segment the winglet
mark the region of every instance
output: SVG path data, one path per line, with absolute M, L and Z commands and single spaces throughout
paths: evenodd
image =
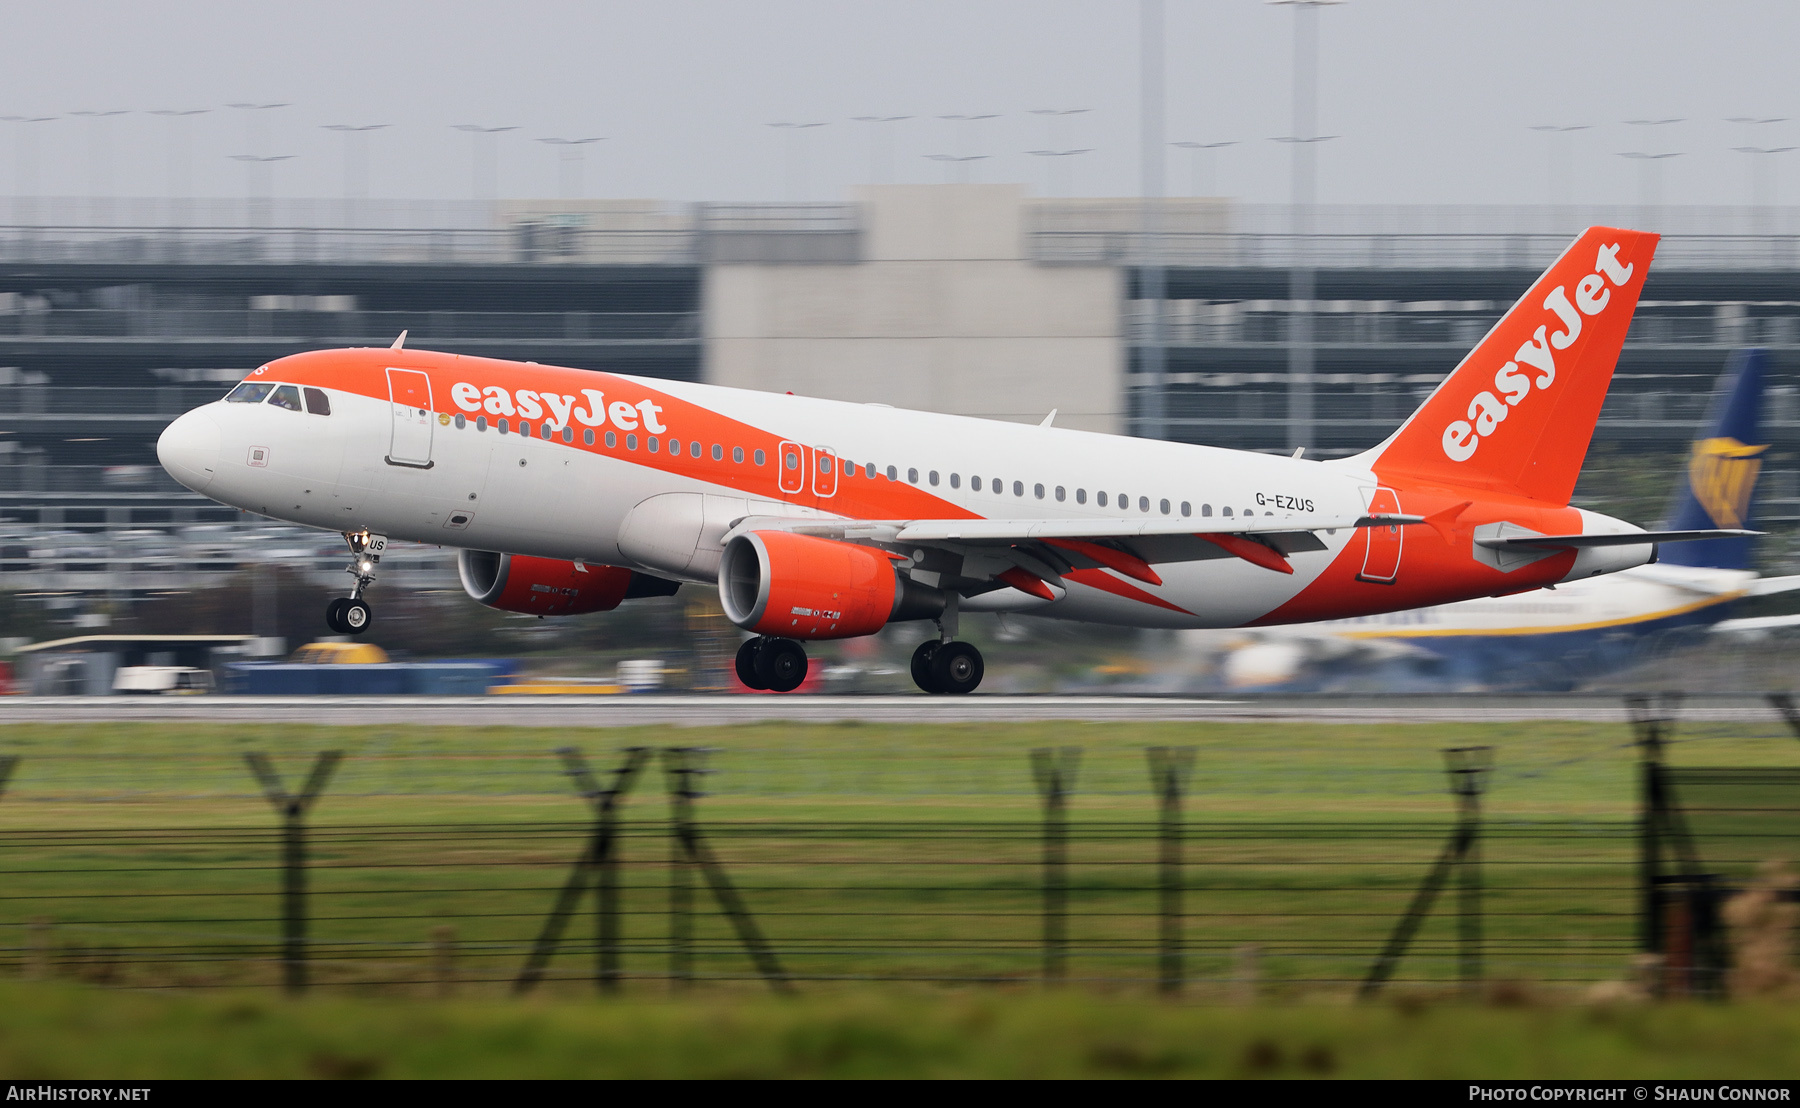
M 1059 409 L 1052 409 L 1041 422 L 1038 426 L 1043 427 L 1051 427 Z
M 406 338 L 408 334 L 408 330 L 403 330 L 391 345 L 389 349 L 398 350 L 403 349 Z

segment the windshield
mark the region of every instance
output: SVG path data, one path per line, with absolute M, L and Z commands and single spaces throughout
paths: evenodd
M 271 382 L 255 382 L 245 381 L 234 388 L 225 398 L 226 402 L 241 403 L 261 403 L 275 386 Z

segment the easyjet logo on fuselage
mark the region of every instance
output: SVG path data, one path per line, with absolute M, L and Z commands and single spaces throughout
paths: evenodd
M 1464 462 L 1473 457 L 1482 439 L 1487 438 L 1507 419 L 1509 411 L 1534 391 L 1549 390 L 1558 378 L 1554 352 L 1568 349 L 1581 334 L 1583 318 L 1596 316 L 1606 308 L 1612 297 L 1606 283 L 1622 288 L 1632 277 L 1635 265 L 1618 263 L 1619 243 L 1599 247 L 1594 271 L 1576 282 L 1572 302 L 1567 287 L 1559 285 L 1545 297 L 1542 307 L 1555 315 L 1554 321 L 1539 325 L 1531 339 L 1519 347 L 1513 358 L 1494 374 L 1494 391 L 1483 390 L 1474 396 L 1467 409 L 1467 419 L 1455 420 L 1446 426 L 1441 440 L 1445 454 L 1454 462 Z M 1521 362 L 1538 375 L 1520 369 Z
M 568 426 L 571 418 L 588 427 L 611 425 L 622 431 L 644 430 L 654 435 L 667 430 L 658 417 L 664 408 L 648 399 L 633 403 L 621 400 L 606 402 L 603 390 L 580 389 L 581 399 L 573 395 L 526 389 L 509 390 L 499 386 L 482 387 L 466 382 L 458 382 L 451 387 L 452 399 L 460 409 L 471 415 L 484 413 L 496 417 L 516 417 L 532 422 L 548 414 L 557 430 Z

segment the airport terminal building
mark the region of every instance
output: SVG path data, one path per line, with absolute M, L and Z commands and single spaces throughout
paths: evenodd
M 164 425 L 268 360 L 312 347 L 389 344 L 404 329 L 416 347 L 1037 423 L 1053 408 L 1060 426 L 1326 457 L 1348 455 L 1382 440 L 1588 222 L 1668 228 L 1597 431 L 1605 450 L 1659 458 L 1685 448 L 1728 351 L 1751 344 L 1771 349 L 1763 521 L 1779 525 L 1799 519 L 1800 219 L 1786 209 L 1671 209 L 1661 212 L 1470 208 L 1319 209 L 1311 236 L 1295 237 L 1287 210 L 1214 200 L 1038 199 L 1012 184 L 869 186 L 847 203 L 667 205 L 651 201 L 324 202 L 14 201 L 0 235 L 0 528 L 8 586 L 76 600 L 94 591 L 130 596 L 185 568 L 175 558 L 161 578 L 107 536 L 254 522 L 175 486 L 157 467 L 153 443 Z M 1311 378 L 1312 418 L 1293 418 L 1293 381 Z M 45 535 L 76 536 L 101 552 L 66 557 Z

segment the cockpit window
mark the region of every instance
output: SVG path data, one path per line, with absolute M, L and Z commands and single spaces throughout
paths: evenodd
M 274 391 L 268 402 L 271 405 L 288 410 L 298 412 L 303 410 L 301 398 L 298 387 L 291 385 L 280 385 Z
M 241 403 L 261 403 L 275 387 L 272 383 L 244 381 L 237 386 L 225 398 L 226 402 Z
M 329 398 L 323 390 L 307 386 L 304 390 L 307 411 L 312 414 L 327 416 L 331 414 Z

